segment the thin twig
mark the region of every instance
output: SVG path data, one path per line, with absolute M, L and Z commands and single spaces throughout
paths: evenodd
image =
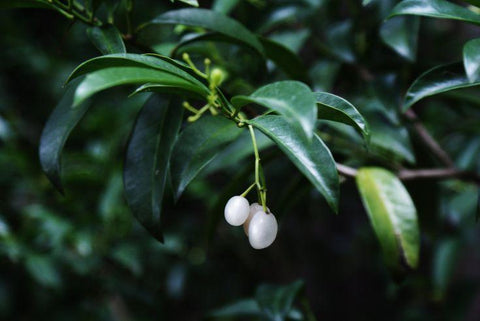
M 450 168 L 454 168 L 455 164 L 450 157 L 430 134 L 423 125 L 413 110 L 409 109 L 405 113 L 406 118 L 412 122 L 415 131 L 423 143 L 429 148 L 436 158 L 440 161 L 446 166 Z
M 434 169 L 414 169 L 416 170 L 402 169 L 396 173 L 399 179 L 405 181 L 421 179 L 435 179 L 439 180 L 446 179 L 455 178 L 467 181 L 472 181 L 480 184 L 480 175 L 474 172 L 464 171 L 453 168 L 436 168 Z M 341 164 L 337 163 L 336 165 L 338 171 L 342 176 L 354 178 L 357 174 L 357 169 Z

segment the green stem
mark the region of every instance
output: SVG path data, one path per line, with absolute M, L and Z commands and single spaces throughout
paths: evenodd
M 251 190 L 256 186 L 256 182 L 255 182 L 247 188 L 248 189 L 244 191 L 241 195 L 242 197 L 246 197 Z
M 266 195 L 264 186 L 262 186 L 260 179 L 260 157 L 254 130 L 252 125 L 248 125 L 249 131 L 252 139 L 253 149 L 254 147 L 255 163 L 255 184 L 260 197 L 260 202 L 262 203 L 263 209 L 266 213 L 267 211 L 266 200 Z

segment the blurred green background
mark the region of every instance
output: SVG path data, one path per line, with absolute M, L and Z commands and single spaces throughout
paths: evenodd
M 158 243 L 134 220 L 123 198 L 122 168 L 125 145 L 136 115 L 147 96 L 127 98 L 130 88 L 110 90 L 95 97 L 94 106 L 75 130 L 67 143 L 62 161 L 66 195 L 60 195 L 42 174 L 37 155 L 40 134 L 48 116 L 63 94 L 63 85 L 70 72 L 80 63 L 99 54 L 86 36 L 84 25 L 71 23 L 53 11 L 34 9 L 0 10 L 0 320 L 201 320 L 220 308 L 253 296 L 262 284 L 288 285 L 298 280 L 304 280 L 305 292 L 295 301 L 300 310 L 305 300 L 319 320 L 480 320 L 480 234 L 474 219 L 477 195 L 476 185 L 456 181 L 442 182 L 412 182 L 407 184 L 417 206 L 422 234 L 420 267 L 399 283 L 394 282 L 383 264 L 380 249 L 366 216 L 353 181 L 342 183 L 340 215 L 336 216 L 329 210 L 321 197 L 286 159 L 267 146 L 262 152 L 269 184 L 269 205 L 280 221 L 279 237 L 268 250 L 258 251 L 251 249 L 241 227 L 232 229 L 220 219 L 226 199 L 243 189 L 243 180 L 252 170 L 252 157 L 229 160 L 229 151 L 192 185 L 177 204 L 168 203 L 165 218 L 165 244 Z M 378 35 L 379 26 L 395 1 L 379 1 L 365 8 L 357 1 L 312 1 L 240 1 L 232 15 L 251 29 L 281 41 L 299 54 L 309 67 L 313 88 L 333 91 L 355 102 L 379 134 L 375 163 L 408 162 L 413 156 L 419 165 L 427 166 L 433 162 L 420 148 L 389 101 L 397 99 L 419 73 L 439 63 L 461 59 L 461 43 L 480 32 L 457 22 L 422 20 L 417 62 L 411 63 L 400 57 L 382 43 Z M 462 92 L 473 100 L 461 103 L 452 95 L 429 101 L 421 106 L 420 114 L 426 125 L 452 154 L 460 168 L 476 169 L 480 149 L 478 95 L 475 91 Z M 371 160 L 371 156 L 362 156 L 362 147 L 345 127 L 326 124 L 324 134 L 336 158 L 352 165 Z M 258 81 L 254 66 L 242 54 L 234 55 L 219 45 L 218 49 L 224 60 L 217 59 L 236 81 L 227 83 L 230 93 L 246 91 Z M 138 24 L 168 9 L 184 7 L 178 3 L 141 0 L 135 2 L 134 22 Z M 219 319 L 264 320 L 261 316 L 219 313 Z M 366 69 L 378 76 L 374 82 L 361 77 Z M 267 79 L 283 79 L 284 75 L 272 72 Z M 171 37 L 154 47 L 161 52 Z M 210 1 L 199 1 L 202 7 L 211 7 Z M 213 238 L 207 243 L 208 231 L 213 231 Z M 291 319 L 303 318 L 293 312 Z

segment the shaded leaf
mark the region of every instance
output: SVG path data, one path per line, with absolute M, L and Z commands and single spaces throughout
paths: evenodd
M 197 0 L 177 0 L 179 1 L 187 4 L 191 6 L 198 7 L 199 5 Z M 174 0 L 170 0 L 173 2 L 174 2 Z
M 287 120 L 295 126 L 299 126 L 307 137 L 311 138 L 313 134 L 316 118 L 317 108 L 314 96 L 309 87 L 300 82 L 294 81 L 281 81 L 261 87 L 249 96 L 237 96 L 233 97 L 232 102 L 236 108 L 240 108 L 245 105 L 251 103 L 255 103 L 263 106 L 284 115 Z
M 189 183 L 197 176 L 199 172 L 215 158 L 220 151 L 222 147 L 238 137 L 242 131 L 235 123 L 220 116 L 216 117 L 204 116 L 197 121 L 186 127 L 177 140 L 172 154 L 171 167 L 171 175 L 174 194 L 175 198 L 179 198 Z
M 419 227 L 418 227 L 416 210 L 412 200 L 408 192 L 398 178 L 392 173 L 383 168 L 359 168 L 356 178 L 357 185 L 365 207 L 376 235 L 380 242 L 383 252 L 386 264 L 395 271 L 401 271 L 404 265 L 414 269 L 417 266 L 420 246 Z
M 480 15 L 477 14 L 461 6 L 445 0 L 404 0 L 397 4 L 392 11 L 389 17 L 401 15 L 414 15 L 438 18 L 459 20 L 475 24 L 480 24 Z
M 152 20 L 140 26 L 139 30 L 155 24 L 167 24 L 192 26 L 205 28 L 222 34 L 231 38 L 235 39 L 259 52 L 259 53 L 263 54 L 263 47 L 254 34 L 237 21 L 222 14 L 211 10 L 191 8 L 169 11 L 158 16 Z
M 299 294 L 304 285 L 304 281 L 297 281 L 285 286 L 265 285 L 260 286 L 256 291 L 255 298 L 260 308 L 269 319 L 273 321 L 280 321 L 285 319 L 292 308 L 293 303 L 295 299 Z
M 479 38 L 468 41 L 463 48 L 463 61 L 465 70 L 467 75 L 470 82 L 473 83 L 479 80 L 480 76 L 480 38 Z
M 4 1 L 0 1 L 0 9 L 22 8 L 37 8 L 50 9 L 54 9 L 47 1 L 39 0 L 2 0 Z
M 252 125 L 261 131 L 276 143 L 277 145 L 295 165 L 310 181 L 325 198 L 327 202 L 334 212 L 338 212 L 339 188 L 339 181 L 335 163 L 332 155 L 329 150 L 320 138 L 315 133 L 312 140 L 307 139 L 300 129 L 291 125 L 281 116 L 266 115 L 247 121 Z
M 432 268 L 432 281 L 434 288 L 434 297 L 437 301 L 443 299 L 447 290 L 455 268 L 458 259 L 461 242 L 458 240 L 451 238 L 444 239 L 439 242 L 434 252 Z
M 289 76 L 294 79 L 306 82 L 308 82 L 309 78 L 305 67 L 303 63 L 295 53 L 286 47 L 282 44 L 273 40 L 267 38 L 259 37 L 259 39 L 263 46 L 265 51 L 266 57 L 273 61 L 273 62 Z
M 314 95 L 315 96 L 318 108 L 318 118 L 340 122 L 356 128 L 368 141 L 370 133 L 369 127 L 367 122 L 354 106 L 346 100 L 338 96 L 329 93 L 321 92 L 315 92 Z
M 391 48 L 401 56 L 412 62 L 415 61 L 418 41 L 418 37 L 420 22 L 419 17 L 397 17 L 393 19 L 385 21 L 380 28 L 380 35 L 384 43 Z
M 105 55 L 110 54 L 121 53 L 125 53 L 126 49 L 120 33 L 115 26 L 111 25 L 107 25 L 100 27 L 92 27 L 87 29 L 87 34 L 90 40 L 101 53 Z
M 74 97 L 79 81 L 73 83 L 71 83 L 64 95 L 50 116 L 42 132 L 39 147 L 39 156 L 41 165 L 43 170 L 51 182 L 59 191 L 63 193 L 63 188 L 60 175 L 60 158 L 64 145 L 72 130 L 83 117 L 90 106 L 86 101 L 72 109 Z
M 461 63 L 455 63 L 435 67 L 427 71 L 415 80 L 408 90 L 403 103 L 403 110 L 406 110 L 423 98 L 449 91 L 462 88 L 476 86 L 480 84 L 480 82 L 470 82 Z
M 213 3 L 212 8 L 214 11 L 227 15 L 237 6 L 240 1 L 241 0 L 215 0 Z
M 161 230 L 161 218 L 163 197 L 168 170 L 168 165 L 174 142 L 182 121 L 183 109 L 179 101 L 165 95 L 153 95 L 146 103 L 140 112 L 129 140 L 126 155 L 124 169 L 124 185 L 127 202 L 133 213 L 142 225 L 159 241 L 163 243 L 163 236 Z
M 222 318 L 242 316 L 262 316 L 262 311 L 259 306 L 256 300 L 252 299 L 244 299 L 223 307 L 215 310 L 208 314 L 207 318 Z
M 68 82 L 82 75 L 88 74 L 96 71 L 100 71 L 109 68 L 131 67 L 151 69 L 150 76 L 155 71 L 161 72 L 167 74 L 164 77 L 168 79 L 175 79 L 171 76 L 175 76 L 189 82 L 192 86 L 187 86 L 193 91 L 207 95 L 209 91 L 207 87 L 200 81 L 188 72 L 189 68 L 178 62 L 170 58 L 157 55 L 119 54 L 112 54 L 91 59 L 79 65 L 72 73 L 69 77 Z M 133 77 L 136 78 L 141 78 L 141 73 Z

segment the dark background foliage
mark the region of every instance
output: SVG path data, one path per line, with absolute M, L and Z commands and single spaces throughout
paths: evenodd
M 0 166 L 0 318 L 4 320 L 200 320 L 216 309 L 243 298 L 253 297 L 257 288 L 264 283 L 285 285 L 300 279 L 304 281 L 306 297 L 319 320 L 478 320 L 480 316 L 480 270 L 479 233 L 475 223 L 476 185 L 459 181 L 413 181 L 406 184 L 416 204 L 422 231 L 420 266 L 396 283 L 383 264 L 379 246 L 363 208 L 353 179 L 342 183 L 339 215 L 333 215 L 321 197 L 288 161 L 271 147 L 262 151 L 269 187 L 269 205 L 280 220 L 279 236 L 268 250 L 256 251 L 250 248 L 241 228 L 231 229 L 221 220 L 213 229 L 213 238 L 207 243 L 209 222 L 221 216 L 226 198 L 244 189 L 244 180 L 252 171 L 251 158 L 229 161 L 228 157 L 194 182 L 176 205 L 169 196 L 165 212 L 165 244 L 158 243 L 133 219 L 124 199 L 121 175 L 125 145 L 136 114 L 145 100 L 144 96 L 126 98 L 129 91 L 124 88 L 110 90 L 95 97 L 94 106 L 73 133 L 66 146 L 62 161 L 66 194 L 62 197 L 50 184 L 41 171 L 37 155 L 40 134 L 48 116 L 62 95 L 64 82 L 76 65 L 99 54 L 87 39 L 84 25 L 68 21 L 53 11 L 34 9 L 0 10 Z M 231 15 L 252 30 L 274 37 L 298 52 L 310 72 L 313 88 L 331 91 L 351 100 L 368 119 L 379 140 L 374 155 L 362 152 L 363 148 L 344 127 L 324 125 L 324 138 L 338 160 L 354 165 L 366 162 L 392 167 L 415 156 L 417 167 L 428 167 L 436 163 L 411 132 L 411 127 L 398 112 L 398 105 L 407 88 L 420 73 L 436 65 L 461 60 L 462 43 L 478 34 L 478 29 L 458 22 L 423 19 L 420 27 L 418 56 L 415 62 L 409 62 L 387 47 L 379 38 L 379 27 L 395 2 L 378 1 L 364 8 L 358 1 L 312 1 L 317 6 L 313 10 L 301 1 L 241 1 Z M 478 95 L 474 89 L 423 101 L 416 109 L 425 125 L 451 154 L 460 168 L 478 169 L 479 135 Z M 266 80 L 284 79 L 281 73 L 259 74 L 252 59 L 218 44 L 223 58 L 215 61 L 230 72 L 232 81 L 226 84 L 230 94 L 248 92 Z M 134 22 L 138 24 L 166 10 L 185 6 L 177 2 L 135 1 Z M 125 29 L 123 18 L 118 18 L 119 29 Z M 201 7 L 211 7 L 209 1 L 200 1 Z M 139 49 L 127 44 L 133 53 Z

